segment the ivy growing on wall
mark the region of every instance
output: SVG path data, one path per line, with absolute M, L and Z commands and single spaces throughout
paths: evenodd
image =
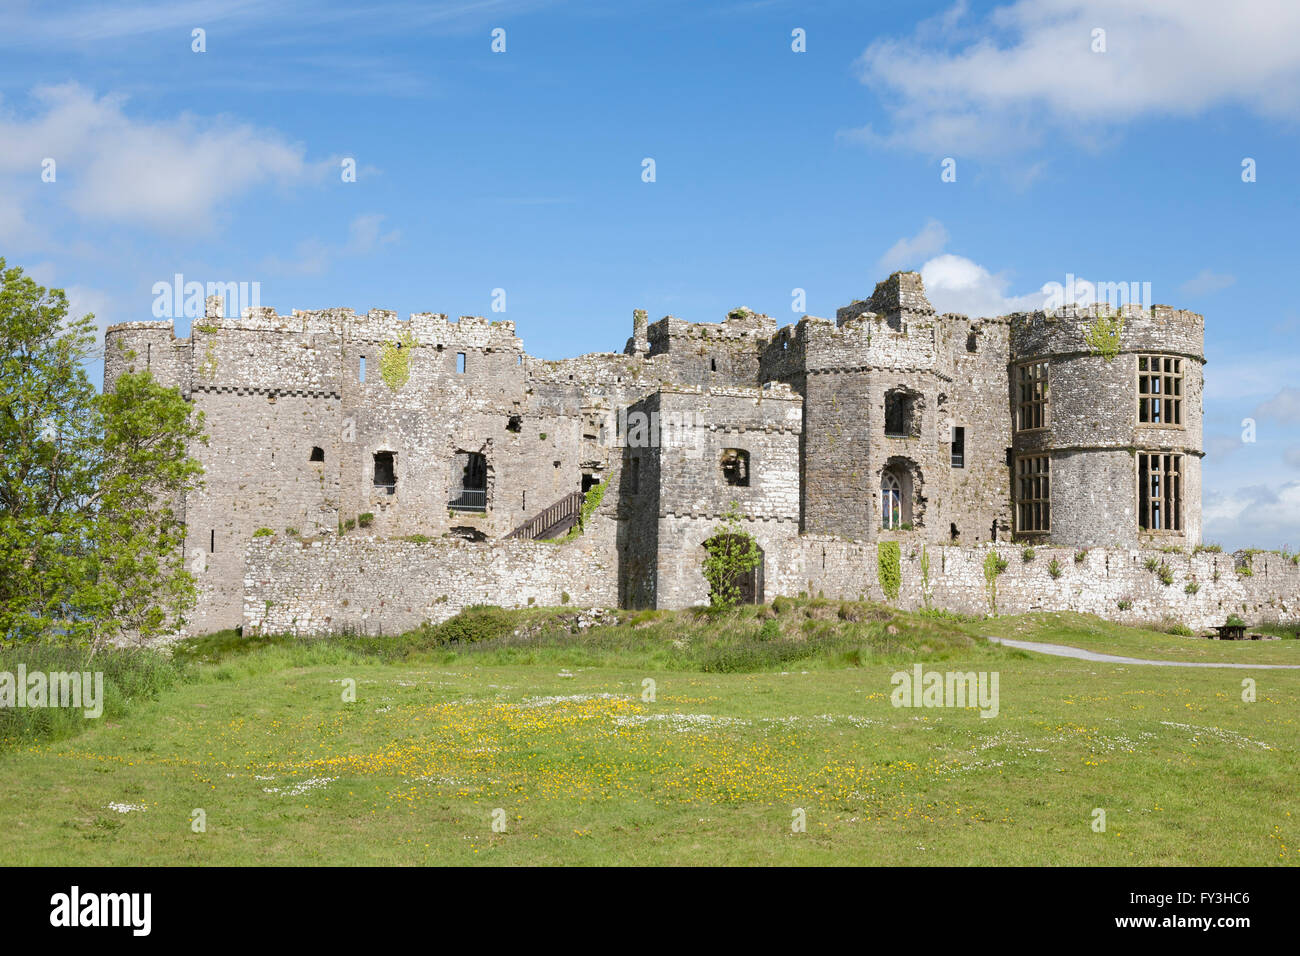
M 409 379 L 413 353 L 416 343 L 413 335 L 409 329 L 401 332 L 393 342 L 384 342 L 381 348 L 380 363 L 381 378 L 391 390 L 396 391 L 406 384 Z
M 1007 570 L 1007 561 L 995 551 L 990 551 L 984 560 L 983 567 L 991 613 L 996 615 L 997 611 L 996 584 L 997 577 Z
M 898 541 L 883 541 L 878 543 L 878 562 L 877 569 L 878 579 L 885 596 L 891 601 L 897 600 L 901 587 L 901 549 Z
M 922 593 L 924 604 L 928 610 L 931 606 L 932 590 L 930 576 L 930 560 L 928 551 L 923 544 L 920 559 L 920 564 L 922 588 Z

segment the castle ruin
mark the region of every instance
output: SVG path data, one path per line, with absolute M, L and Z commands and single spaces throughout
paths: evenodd
M 241 626 L 321 633 L 342 628 L 394 632 L 477 603 L 680 608 L 705 602 L 704 545 L 733 501 L 762 550 L 762 563 L 742 584 L 746 601 L 803 593 L 882 598 L 976 612 L 990 607 L 983 557 L 1031 546 L 1045 555 L 1036 568 L 1017 557 L 999 585 L 1003 610 L 1076 608 L 1119 619 L 1171 616 L 1200 627 L 1236 612 L 1291 619 L 1298 599 L 1296 568 L 1276 555 L 1253 556 L 1263 574 L 1239 575 L 1241 556 L 1195 553 L 1201 538 L 1203 317 L 1166 306 L 1072 309 L 977 319 L 933 312 L 917 273 L 902 271 L 828 320 L 809 316 L 781 329 L 771 317 L 738 308 L 716 325 L 636 314 L 625 350 L 552 361 L 526 355 L 513 322 L 337 309 L 280 314 L 262 307 L 228 319 L 218 298 L 185 338 L 176 338 L 170 322 L 125 322 L 106 331 L 105 389 L 125 370 L 147 368 L 204 412 L 210 443 L 193 450 L 205 469 L 204 486 L 183 501 L 187 562 L 199 578 L 200 600 L 186 627 L 194 634 Z M 897 541 L 902 563 L 899 594 L 882 593 L 879 543 Z M 593 488 L 601 499 L 580 535 L 573 528 Z M 1154 552 L 1177 582 L 1156 580 L 1146 567 Z M 1110 350 L 1097 342 L 1107 328 L 1117 334 Z M 1049 559 L 1066 573 L 1047 575 Z

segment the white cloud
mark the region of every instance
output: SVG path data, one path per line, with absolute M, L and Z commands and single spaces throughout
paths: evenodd
M 1206 400 L 1221 401 L 1257 399 L 1274 394 L 1286 382 L 1295 381 L 1296 357 L 1273 353 L 1275 357 L 1268 357 L 1261 352 L 1244 359 L 1230 359 L 1223 362 L 1213 361 L 1204 366 Z
M 1261 419 L 1277 421 L 1286 424 L 1300 424 L 1300 388 L 1287 386 L 1281 389 L 1278 393 L 1268 400 L 1260 404 L 1254 411 L 1254 417 Z
M 901 268 L 915 268 L 919 261 L 941 252 L 948 242 L 948 233 L 942 224 L 936 220 L 930 219 L 916 236 L 899 239 L 881 258 L 878 263 L 878 268 L 882 271 L 891 273 Z
M 1245 0 L 1229 10 L 1216 0 L 1019 0 L 994 9 L 985 21 L 972 25 L 962 4 L 929 21 L 909 39 L 885 38 L 873 42 L 856 62 L 861 82 L 877 90 L 891 117 L 892 128 L 882 133 L 867 126 L 850 134 L 859 139 L 937 154 L 1014 154 L 1023 147 L 1062 137 L 1093 147 L 1114 136 L 1122 125 L 1148 116 L 1194 116 L 1217 107 L 1243 107 L 1268 117 L 1296 118 L 1300 108 L 1300 6 L 1291 0 Z M 1093 30 L 1105 29 L 1106 52 L 1093 52 Z
M 280 275 L 322 275 L 339 259 L 369 255 L 400 240 L 400 230 L 382 231 L 382 224 L 385 217 L 380 214 L 363 214 L 354 218 L 349 225 L 347 242 L 342 245 L 331 245 L 315 237 L 304 240 L 297 245 L 293 259 L 285 260 L 272 256 L 264 261 L 263 266 L 268 272 Z
M 1283 454 L 1283 461 L 1290 467 L 1300 470 L 1300 444 L 1286 449 Z
M 1275 488 L 1264 485 L 1253 485 L 1226 491 L 1206 491 L 1202 506 L 1203 536 L 1206 540 L 1219 541 L 1229 549 L 1252 547 L 1276 548 L 1300 542 L 1300 481 L 1288 481 Z
M 127 115 L 124 97 L 100 96 L 75 83 L 35 89 L 32 95 L 38 107 L 36 115 L 21 117 L 9 111 L 0 116 L 0 174 L 9 178 L 10 209 L 0 216 L 0 229 L 12 228 L 22 213 L 13 197 L 23 188 L 29 198 L 34 187 L 49 190 L 79 217 L 91 221 L 144 225 L 168 232 L 205 232 L 222 204 L 256 186 L 270 182 L 293 182 L 321 172 L 305 163 L 302 147 L 288 143 L 279 134 L 221 118 L 205 120 L 189 114 L 157 122 Z M 56 183 L 38 183 L 44 158 L 56 160 Z
M 1002 274 L 992 274 L 982 266 L 964 257 L 951 254 L 942 254 L 925 262 L 920 271 L 927 296 L 937 312 L 957 312 L 973 317 L 992 317 L 1020 311 L 1032 311 L 1042 308 L 1047 296 L 1043 291 L 1020 296 L 1008 294 L 1010 279 Z
M 1204 447 L 1207 461 L 1215 461 L 1226 457 L 1240 450 L 1243 446 L 1241 435 L 1229 435 L 1214 433 L 1207 433 L 1204 438 Z
M 1228 274 L 1217 274 L 1208 269 L 1203 269 L 1196 277 L 1181 284 L 1178 290 L 1183 294 L 1189 296 L 1197 296 L 1211 294 L 1227 288 L 1236 283 L 1236 277 Z

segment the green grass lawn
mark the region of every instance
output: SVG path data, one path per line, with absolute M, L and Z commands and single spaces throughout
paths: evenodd
M 458 646 L 439 645 L 437 632 L 365 646 L 354 641 L 272 642 L 243 654 L 226 639 L 194 643 L 186 679 L 73 736 L 17 742 L 0 754 L 0 864 L 1240 864 L 1293 864 L 1300 835 L 1300 671 L 1223 671 L 1112 665 L 1030 655 L 980 642 L 972 633 L 996 633 L 1148 657 L 1205 655 L 1218 660 L 1282 659 L 1300 642 L 1220 644 L 1115 627 L 1087 618 L 1048 616 L 974 623 L 813 600 L 716 619 L 688 612 L 627 615 L 621 625 L 568 633 L 572 610 L 513 612 Z M 997 671 L 1001 711 L 989 720 L 973 709 L 895 709 L 890 675 L 918 661 L 935 670 Z M 1242 702 L 1242 680 L 1256 680 L 1258 700 Z M 1106 810 L 1106 832 L 1092 830 L 1096 808 Z M 205 813 L 206 833 L 190 827 L 195 809 Z M 345 680 L 356 681 L 356 702 L 343 701 Z M 643 699 L 647 678 L 655 682 L 654 700 Z M 791 830 L 800 809 L 807 831 Z

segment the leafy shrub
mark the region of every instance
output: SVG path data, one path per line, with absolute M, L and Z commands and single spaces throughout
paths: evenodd
M 474 605 L 464 609 L 457 615 L 439 624 L 423 630 L 425 635 L 438 644 L 471 644 L 503 637 L 514 631 L 517 625 L 516 616 L 506 609 L 492 605 Z
M 1119 610 L 1126 611 L 1132 609 L 1132 601 L 1127 599 L 1121 599 L 1117 601 L 1117 606 Z
M 252 536 L 255 537 L 274 536 L 275 532 L 271 528 L 267 527 L 260 527 L 254 531 Z
M 375 517 L 373 513 L 366 512 L 359 515 L 357 521 L 360 527 L 366 528 L 372 525 Z
M 1023 562 L 1026 564 L 1031 563 L 1034 559 L 1036 555 L 1036 550 L 1032 547 L 1024 547 L 1021 553 Z
M 1087 550 L 1083 549 L 1075 552 L 1074 557 L 1074 564 L 1082 564 L 1086 560 Z
M 733 501 L 724 516 L 721 524 L 713 529 L 713 533 L 705 544 L 707 555 L 703 563 L 703 573 L 710 586 L 709 600 L 712 607 L 722 609 L 733 607 L 740 599 L 738 579 L 756 568 L 761 560 L 757 542 L 740 524 L 740 514 L 737 502 Z
M 1185 585 L 1184 592 L 1192 596 L 1199 591 L 1199 584 L 1195 582 L 1190 582 Z
M 1063 572 L 1062 568 L 1059 562 L 1056 558 L 1053 558 L 1048 567 L 1049 574 L 1054 579 L 1060 578 Z

